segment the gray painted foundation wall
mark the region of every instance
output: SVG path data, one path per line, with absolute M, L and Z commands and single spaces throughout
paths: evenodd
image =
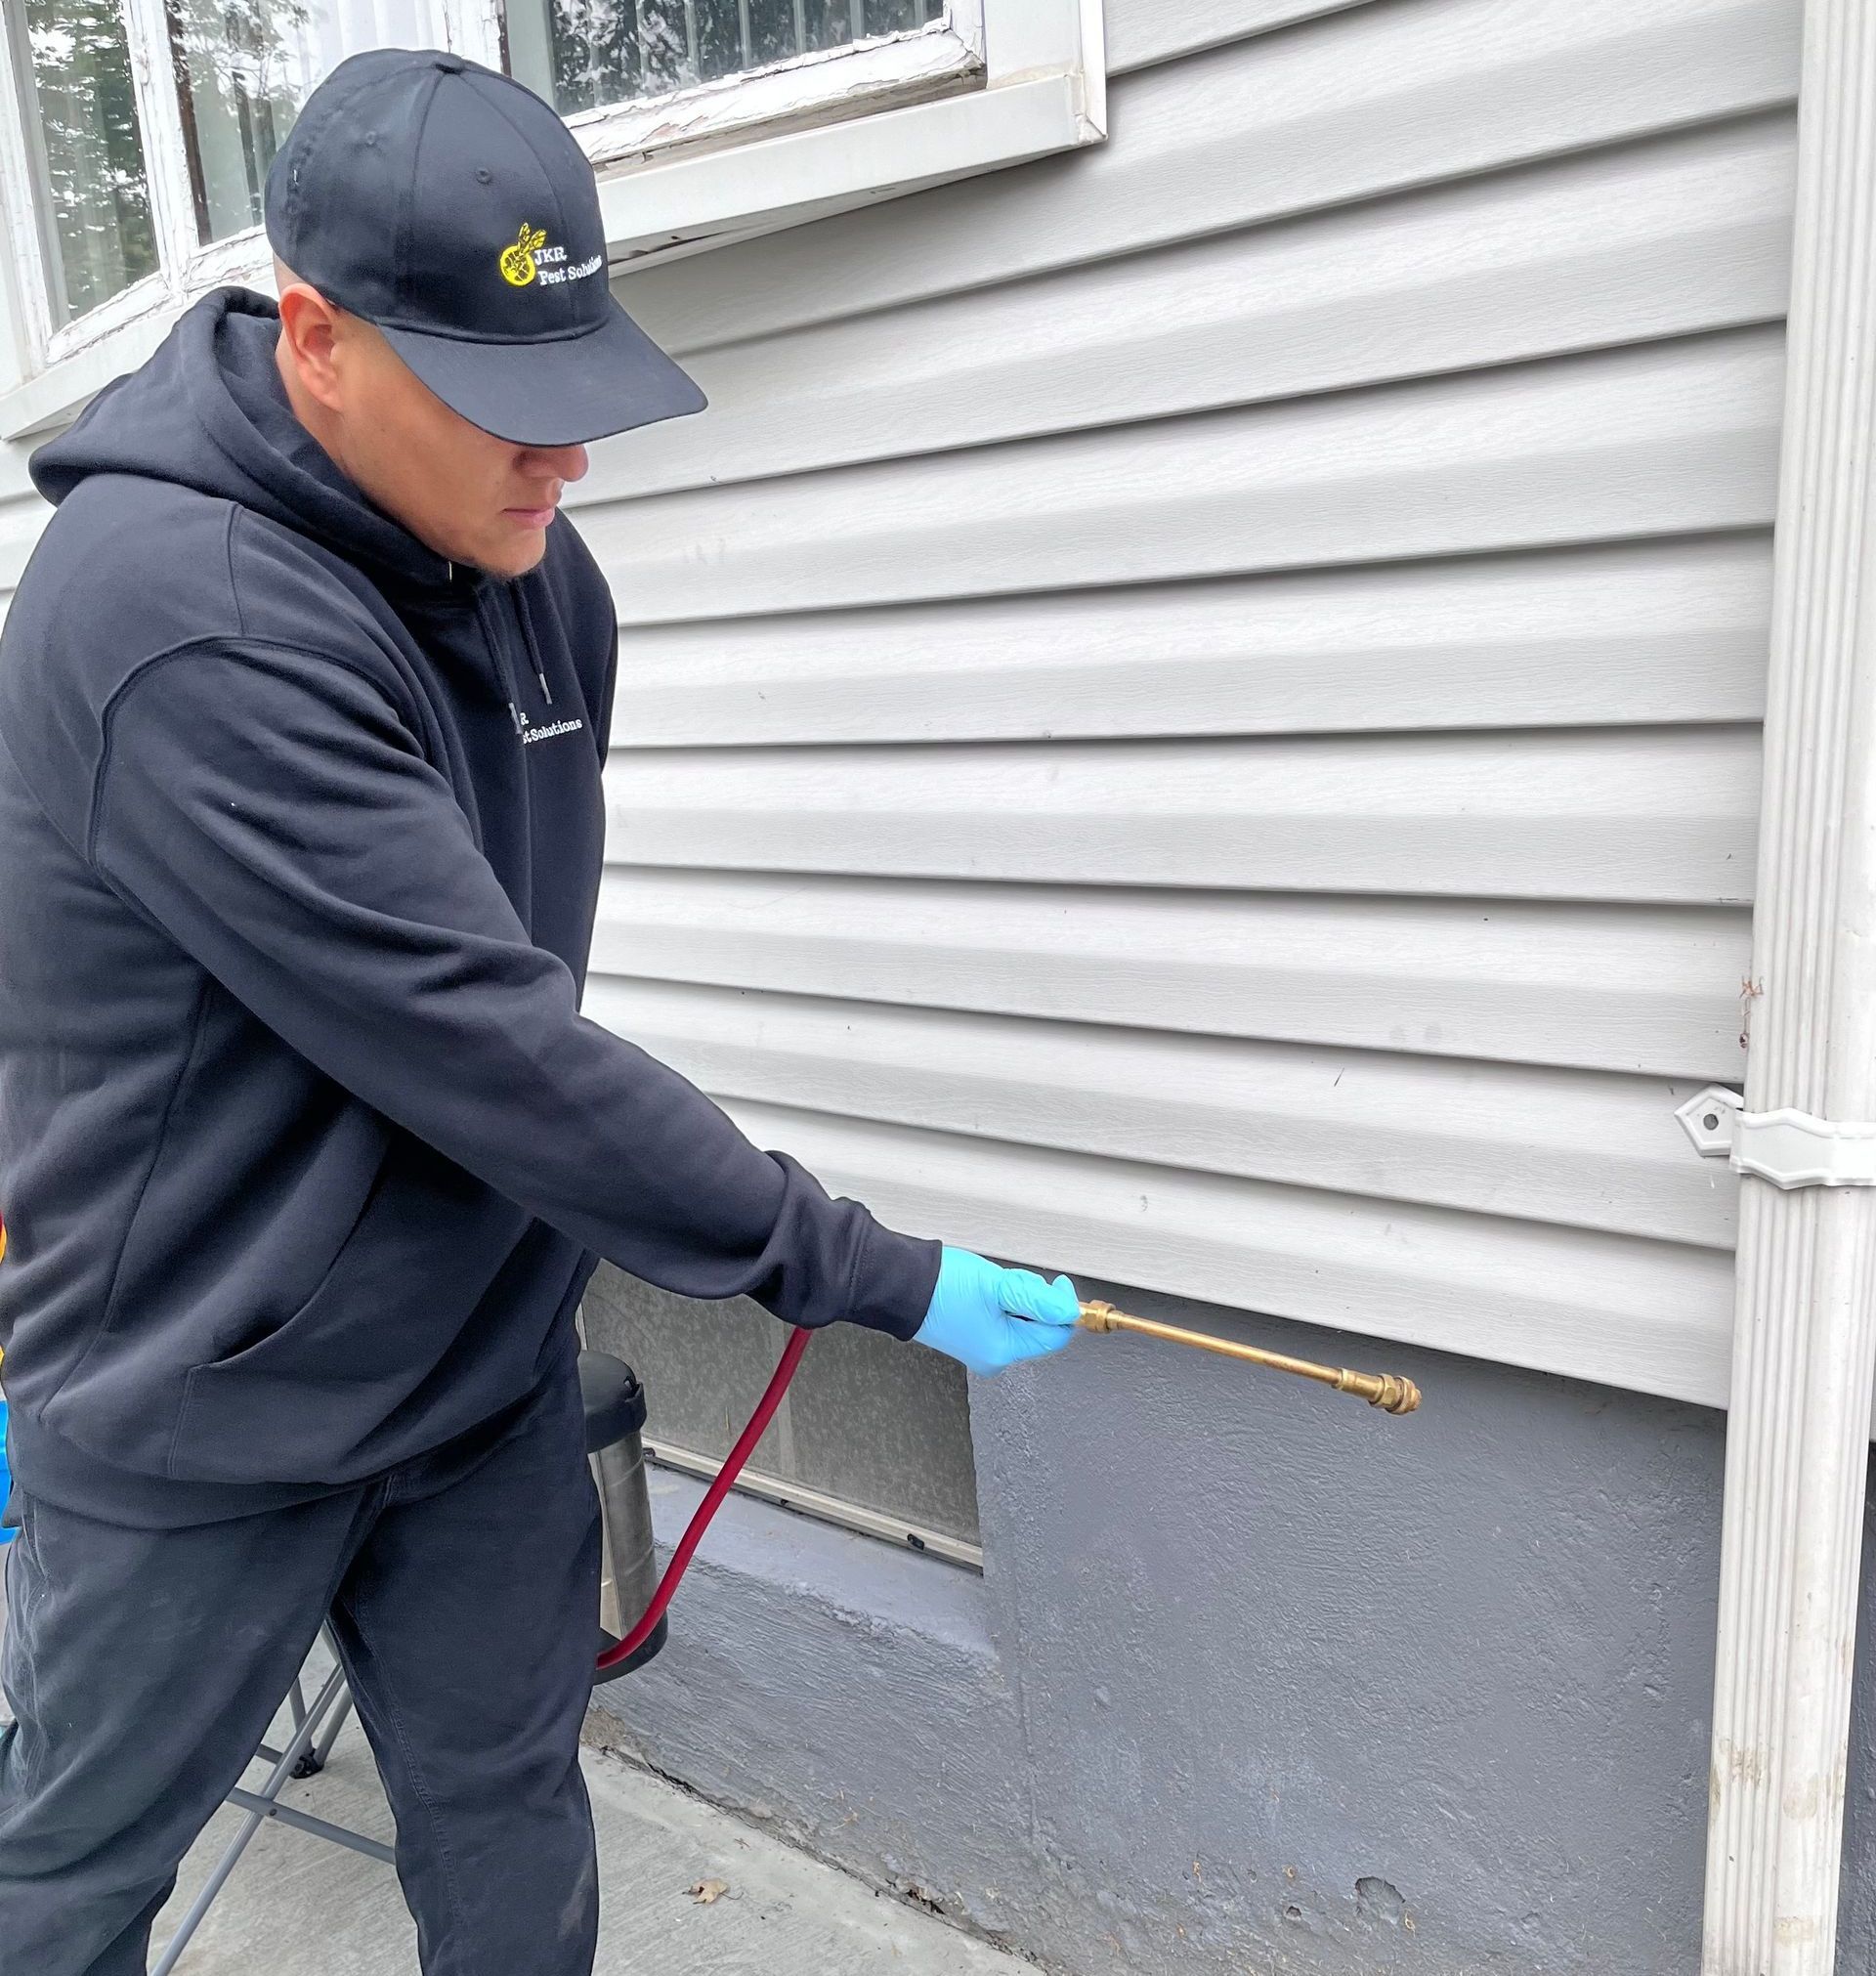
M 972 1416 L 988 1565 L 984 1579 L 744 1503 L 684 1592 L 661 1662 L 606 1694 L 632 1746 L 658 1767 L 881 1883 L 913 1890 L 1016 1949 L 1086 1976 L 1228 1971 L 1452 1976 L 1684 1976 L 1697 1964 L 1724 1443 L 1723 1416 L 1700 1408 L 1116 1289 L 1116 1302 L 1287 1351 L 1411 1373 L 1427 1391 L 1422 1414 L 1397 1422 L 1302 1384 L 1129 1339 L 1085 1339 L 1057 1362 L 973 1386 Z M 1876 1711 L 1856 1710 L 1842 1970 L 1876 1967 Z M 680 1525 L 695 1488 L 664 1480 L 660 1524 Z

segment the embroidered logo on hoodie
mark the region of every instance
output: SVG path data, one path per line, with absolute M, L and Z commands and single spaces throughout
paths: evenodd
M 557 721 L 541 726 L 534 726 L 530 723 L 526 714 L 521 713 L 522 741 L 526 745 L 580 731 L 584 728 L 584 720 L 577 717 Z

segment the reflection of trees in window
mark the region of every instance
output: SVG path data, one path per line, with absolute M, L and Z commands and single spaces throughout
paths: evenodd
M 546 0 L 554 99 L 563 114 L 672 91 L 812 52 L 837 48 L 871 37 L 917 27 L 944 16 L 943 0 Z
M 167 18 L 198 237 L 209 241 L 262 224 L 264 181 L 275 154 L 290 129 L 307 88 L 310 10 L 301 0 L 165 0 Z
M 58 321 L 69 321 L 157 270 L 158 259 L 124 21 L 115 0 L 23 0 L 23 46 L 30 68 L 28 133 L 38 179 L 50 298 Z

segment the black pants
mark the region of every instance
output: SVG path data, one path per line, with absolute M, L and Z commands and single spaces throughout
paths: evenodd
M 17 1723 L 0 1734 L 0 1965 L 28 1976 L 143 1976 L 152 1919 L 172 1889 L 179 1861 L 241 1772 L 329 1611 L 348 1677 L 397 1818 L 397 1866 L 428 1976 L 589 1976 L 597 1929 L 597 1884 L 590 1812 L 576 1759 L 598 1628 L 598 1510 L 585 1459 L 578 1390 L 571 1364 L 511 1417 L 364 1485 L 292 1509 L 183 1529 L 141 1530 L 96 1522 L 15 1492 L 21 1527 L 6 1572 L 9 1618 L 1 1675 Z

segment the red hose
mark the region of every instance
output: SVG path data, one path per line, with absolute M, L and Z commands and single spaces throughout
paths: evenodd
M 809 1330 L 797 1328 L 787 1344 L 766 1390 L 745 1429 L 693 1516 L 662 1575 L 647 1610 L 624 1638 L 597 1657 L 596 1672 L 605 1673 L 630 1657 L 648 1639 L 666 1611 L 700 1542 L 779 1408 L 812 1335 Z

